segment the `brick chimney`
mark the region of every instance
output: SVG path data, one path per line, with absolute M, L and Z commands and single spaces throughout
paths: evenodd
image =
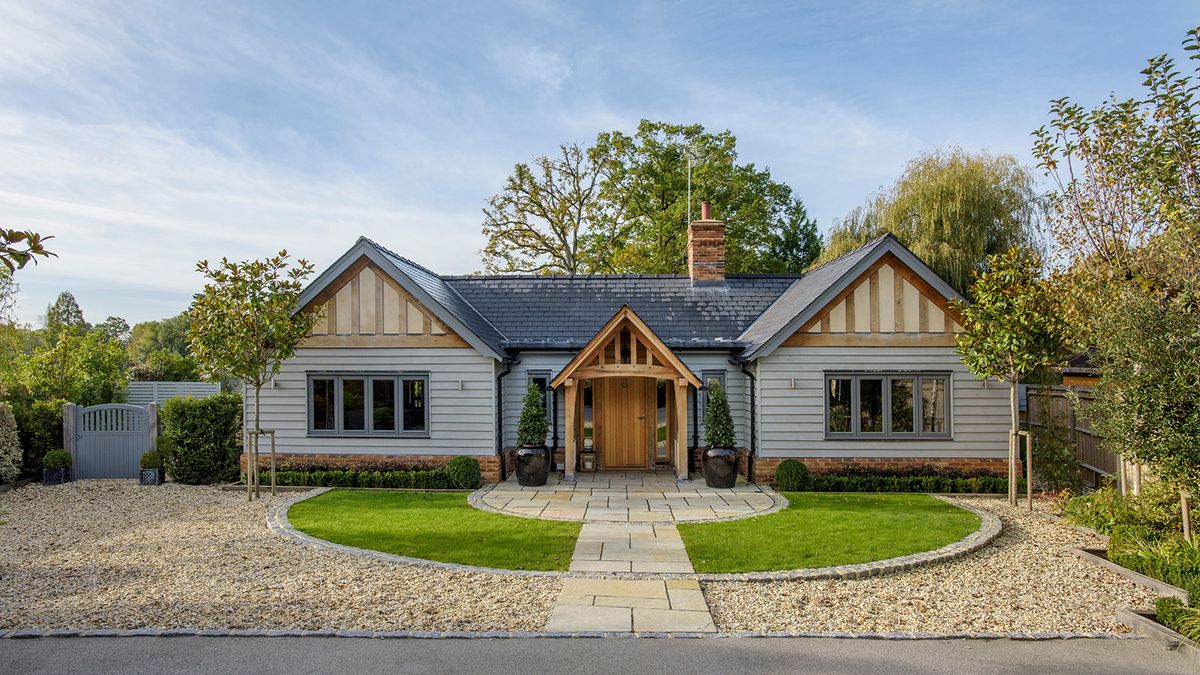
M 688 230 L 688 263 L 689 275 L 693 285 L 719 285 L 725 283 L 725 258 L 724 221 L 712 220 L 710 203 L 705 201 L 701 203 L 701 220 L 690 223 Z

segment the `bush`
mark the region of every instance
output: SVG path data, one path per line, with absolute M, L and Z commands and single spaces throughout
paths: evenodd
M 1125 525 L 1145 527 L 1160 536 L 1166 536 L 1182 531 L 1178 491 L 1170 484 L 1164 481 L 1153 481 L 1143 485 L 1142 494 L 1136 497 L 1132 495 L 1123 496 L 1111 485 L 1086 495 L 1077 496 L 1067 502 L 1064 516 L 1071 522 L 1091 528 L 1103 534 L 1110 534 L 1116 526 Z
M 239 472 L 238 459 L 240 454 L 241 398 L 228 392 L 200 400 L 191 397 L 170 399 L 162 405 L 159 416 L 164 427 L 159 440 L 159 448 L 167 471 L 175 481 L 187 484 L 207 484 L 238 479 Z
M 792 459 L 787 459 L 780 463 L 776 470 L 775 476 L 776 488 L 781 491 L 805 491 L 811 488 L 811 475 L 806 465 L 802 462 Z
M 727 397 L 719 383 L 713 382 L 708 385 L 707 400 L 707 405 L 705 413 L 705 437 L 707 446 L 711 448 L 733 448 L 736 442 L 732 418 Z
M 544 394 L 540 387 L 534 382 L 530 382 L 523 403 L 523 407 L 517 429 L 517 444 L 524 446 L 544 446 L 549 427 L 546 417 Z
M 447 463 L 445 470 L 453 486 L 458 488 L 471 489 L 477 488 L 481 481 L 481 470 L 479 462 L 474 457 L 460 456 L 452 459 Z
M 142 454 L 140 461 L 140 469 L 159 469 L 163 468 L 163 461 L 160 453 L 156 450 L 151 450 Z
M 1187 590 L 1190 597 L 1200 601 L 1200 544 L 1188 542 L 1181 537 L 1159 538 L 1150 528 L 1134 526 L 1116 526 L 1110 538 L 1108 552 L 1109 559 L 1126 568 Z
M 55 449 L 46 453 L 42 459 L 42 464 L 45 470 L 62 470 L 69 469 L 72 464 L 72 458 L 70 454 L 63 449 Z
M 11 406 L 7 403 L 0 402 L 0 483 L 8 483 L 16 480 L 21 473 L 22 461 L 22 454 L 18 435 L 16 421 Z
M 63 409 L 68 401 L 61 399 L 49 400 L 18 400 L 13 402 L 13 413 L 16 419 L 19 440 L 22 454 L 21 465 L 23 474 L 27 476 L 37 476 L 41 474 L 43 456 L 49 451 L 64 447 L 63 430 Z
M 1162 597 L 1155 600 L 1156 619 L 1165 626 L 1195 641 L 1200 641 L 1200 608 L 1187 606 L 1179 599 L 1175 597 Z
M 1070 490 L 1078 494 L 1082 486 L 1082 476 L 1074 442 L 1072 441 L 1069 428 L 1061 422 L 1061 416 L 1049 416 L 1050 406 L 1045 406 L 1048 417 L 1043 425 L 1029 427 L 1032 432 L 1033 450 L 1033 469 L 1036 483 L 1043 491 L 1053 491 Z

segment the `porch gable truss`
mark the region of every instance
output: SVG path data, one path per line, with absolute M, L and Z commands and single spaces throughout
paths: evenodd
M 624 376 L 639 376 L 670 380 L 682 379 L 698 389 L 702 382 L 663 342 L 628 305 L 623 305 L 614 315 L 564 367 L 549 385 L 555 389 L 571 379 L 577 380 Z

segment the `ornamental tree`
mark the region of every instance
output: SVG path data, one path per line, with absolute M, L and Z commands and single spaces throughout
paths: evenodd
M 301 258 L 292 265 L 286 250 L 281 250 L 276 256 L 264 259 L 235 262 L 224 258 L 214 266 L 206 260 L 197 263 L 197 269 L 209 280 L 191 304 L 189 338 L 191 351 L 207 376 L 216 377 L 225 374 L 240 380 L 254 390 L 254 418 L 247 450 L 247 497 L 252 500 L 258 477 L 257 438 L 261 431 L 260 389 L 277 374 L 283 361 L 293 356 L 297 348 L 319 319 L 321 310 L 299 312 L 297 306 L 306 278 L 312 274 L 314 266 Z
M 530 382 L 525 395 L 522 410 L 517 429 L 517 443 L 522 446 L 544 446 L 548 430 L 548 425 L 544 400 L 544 392 L 536 383 Z
M 963 332 L 959 334 L 956 349 L 971 372 L 979 379 L 996 378 L 1010 385 L 1011 431 L 1014 435 L 1019 431 L 1018 382 L 1038 367 L 1052 364 L 1063 353 L 1065 326 L 1049 282 L 1041 277 L 1041 259 L 1030 251 L 1012 247 L 1006 252 L 989 256 L 987 272 L 976 273 L 972 289 L 973 303 L 957 302 L 956 306 L 963 316 Z M 1010 443 L 1009 464 L 1009 498 L 1012 505 L 1016 503 L 1016 459 L 1015 444 Z
M 733 448 L 736 442 L 732 418 L 727 397 L 719 383 L 711 382 L 707 388 L 707 404 L 705 414 L 705 441 L 709 448 Z

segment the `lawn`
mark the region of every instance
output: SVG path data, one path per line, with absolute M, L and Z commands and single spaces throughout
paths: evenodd
M 334 490 L 293 505 L 288 514 L 291 524 L 299 530 L 315 537 L 346 545 L 412 557 L 460 564 L 522 570 L 567 570 L 580 528 L 579 523 L 525 519 L 480 511 L 468 505 L 465 493 L 436 493 Z
M 869 562 L 935 549 L 959 540 L 979 527 L 980 520 L 975 514 L 924 494 L 804 493 L 784 493 L 790 503 L 787 508 L 774 514 L 729 522 L 679 524 L 678 528 L 697 573 L 722 573 L 785 570 Z

